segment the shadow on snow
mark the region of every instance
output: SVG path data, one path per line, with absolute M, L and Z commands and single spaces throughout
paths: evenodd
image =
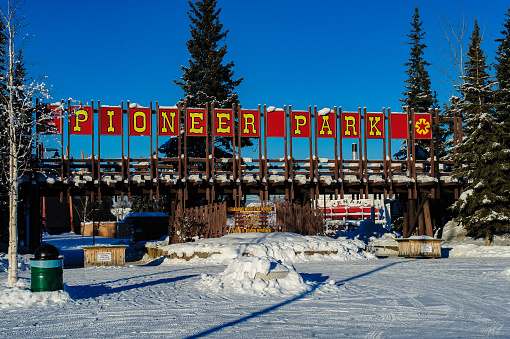
M 248 320 L 271 312 L 277 309 L 290 304 L 303 298 L 311 294 L 319 287 L 326 282 L 329 277 L 328 276 L 324 276 L 320 273 L 316 273 L 312 274 L 300 274 L 305 280 L 317 282 L 319 284 L 314 285 L 311 290 L 305 292 L 295 297 L 280 303 L 259 311 L 253 313 L 241 318 L 209 329 L 188 337 L 187 339 L 203 337 L 209 335 L 222 329 L 242 323 Z M 400 262 L 394 262 L 386 265 L 358 275 L 336 282 L 336 286 L 340 286 L 350 281 L 361 278 L 382 270 L 389 268 L 394 265 L 405 262 L 403 261 Z

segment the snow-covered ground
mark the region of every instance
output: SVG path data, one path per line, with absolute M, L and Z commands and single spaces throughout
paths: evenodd
M 397 337 L 508 337 L 510 330 L 510 298 L 510 261 L 502 257 L 503 250 L 490 253 L 490 249 L 477 247 L 471 258 L 453 258 L 430 260 L 414 260 L 392 257 L 381 259 L 362 253 L 342 257 L 317 254 L 308 259 L 281 261 L 277 250 L 272 258 L 266 250 L 258 256 L 241 256 L 221 262 L 218 258 L 184 260 L 180 259 L 159 259 L 143 265 L 129 265 L 122 267 L 69 267 L 64 270 L 65 291 L 31 293 L 30 288 L 29 256 L 20 256 L 20 284 L 15 289 L 0 286 L 0 337 L 42 338 L 47 337 L 106 338 L 174 338 L 207 337 L 263 338 L 274 337 L 290 338 L 329 337 Z M 78 247 L 92 244 L 92 238 L 64 234 L 59 236 L 47 236 L 44 240 L 59 247 L 64 255 L 79 260 Z M 286 276 L 277 280 L 253 279 L 257 273 L 267 274 L 271 272 L 288 272 Z M 6 255 L 0 257 L 1 279 L 5 282 Z M 288 235 L 288 247 L 299 241 L 299 236 Z M 349 249 L 356 243 L 340 239 Z M 96 238 L 97 242 L 104 243 L 113 239 Z M 260 243 L 268 242 L 262 237 Z

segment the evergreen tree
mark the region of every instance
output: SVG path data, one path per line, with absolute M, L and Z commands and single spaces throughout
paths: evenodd
M 437 107 L 437 100 L 431 90 L 431 84 L 430 77 L 425 67 L 431 65 L 423 59 L 424 50 L 427 46 L 422 41 L 425 34 L 421 27 L 423 23 L 420 19 L 418 8 L 416 5 L 412 23 L 411 24 L 412 28 L 409 36 L 411 42 L 405 42 L 411 46 L 410 58 L 404 65 L 408 67 L 406 73 L 408 77 L 405 88 L 406 90 L 403 94 L 405 98 L 401 99 L 403 109 L 407 108 L 410 110 L 414 108 L 414 112 L 428 112 L 429 109 Z M 429 141 L 421 140 L 416 142 L 417 159 L 425 159 L 430 155 L 429 145 Z M 395 156 L 401 159 L 406 157 L 406 147 L 403 147 Z
M 496 108 L 497 110 L 496 115 L 498 122 L 503 123 L 506 133 L 510 133 L 510 57 L 510 7 L 506 15 L 506 19 L 504 25 L 504 29 L 501 33 L 503 37 L 494 41 L 499 42 L 498 49 L 496 53 L 496 61 L 495 68 L 496 72 L 495 76 L 497 81 L 498 88 L 496 90 Z
M 486 59 L 481 48 L 481 39 L 478 25 L 475 20 L 474 30 L 471 37 L 465 65 L 465 72 L 464 83 L 460 88 L 463 97 L 460 105 L 465 118 L 463 142 L 452 150 L 458 152 L 452 156 L 453 160 L 459 162 L 461 166 L 454 170 L 453 175 L 465 183 L 465 189 L 459 200 L 453 205 L 453 209 L 458 213 L 457 221 L 461 222 L 471 236 L 485 236 L 487 246 L 491 242 L 494 234 L 510 231 L 510 189 L 507 178 L 510 174 L 510 155 L 502 140 L 506 137 L 502 125 L 497 122 L 494 117 L 494 83 L 487 72 Z
M 226 44 L 220 46 L 221 42 L 226 38 L 228 31 L 222 31 L 223 27 L 219 18 L 221 9 L 216 9 L 217 2 L 213 0 L 200 0 L 189 4 L 191 9 L 188 13 L 191 23 L 191 38 L 187 43 L 187 47 L 190 54 L 189 67 L 182 66 L 183 75 L 180 80 L 173 81 L 184 90 L 185 98 L 180 101 L 186 103 L 187 107 L 204 108 L 206 103 L 214 103 L 214 108 L 231 108 L 232 104 L 239 105 L 238 96 L 234 89 L 242 82 L 242 78 L 233 81 L 234 70 L 233 72 L 234 62 L 230 62 L 224 65 L 223 60 L 227 52 Z M 205 138 L 195 137 L 187 139 L 188 157 L 205 157 L 206 151 Z M 218 157 L 232 157 L 231 138 L 221 137 L 215 137 L 215 152 Z M 177 156 L 177 142 L 174 138 L 162 145 L 159 150 L 169 156 Z M 242 138 L 242 147 L 253 145 L 249 138 Z

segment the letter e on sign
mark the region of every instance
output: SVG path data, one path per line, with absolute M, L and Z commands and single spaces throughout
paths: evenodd
M 234 130 L 233 126 L 234 126 L 233 122 L 234 122 L 232 110 L 226 110 L 220 109 L 214 111 L 215 120 L 215 136 L 222 136 L 226 137 L 230 136 L 230 137 L 234 135 L 233 130 Z
M 187 109 L 187 132 L 186 130 L 188 136 L 206 136 L 207 130 L 206 132 L 207 127 L 206 120 L 206 109 Z
M 100 114 L 101 128 L 100 135 L 122 135 L 122 111 L 120 107 L 110 107 L 100 106 Z
M 241 137 L 260 137 L 260 114 L 258 110 L 241 110 Z

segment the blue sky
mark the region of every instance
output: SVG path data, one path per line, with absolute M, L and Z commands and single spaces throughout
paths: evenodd
M 427 47 L 425 57 L 429 63 L 441 64 L 440 49 L 446 43 L 440 36 L 439 15 L 448 14 L 452 22 L 456 22 L 461 12 L 468 12 L 469 24 L 466 44 L 471 33 L 473 20 L 477 18 L 481 27 L 485 26 L 483 47 L 491 63 L 497 46 L 493 39 L 498 38 L 510 2 L 465 0 L 431 1 L 378 0 L 360 1 L 282 1 L 268 0 L 248 1 L 218 0 L 218 7 L 222 8 L 220 19 L 228 33 L 226 41 L 228 47 L 225 62 L 235 61 L 235 77 L 245 78 L 237 90 L 242 106 L 255 109 L 259 103 L 276 106 L 292 105 L 293 109 L 307 109 L 309 105 L 323 107 L 342 106 L 343 111 L 354 111 L 363 106 L 370 111 L 379 111 L 384 107 L 399 111 L 406 78 L 404 64 L 409 57 L 408 36 L 415 4 L 419 6 Z M 72 97 L 85 103 L 100 100 L 102 104 L 117 105 L 128 100 L 144 105 L 157 101 L 162 105 L 173 105 L 183 96 L 182 90 L 171 81 L 182 76 L 181 65 L 188 65 L 186 42 L 190 37 L 187 1 L 91 0 L 26 0 L 23 10 L 27 25 L 24 29 L 31 36 L 24 47 L 24 56 L 29 65 L 30 75 L 46 76 L 55 100 Z M 441 101 L 447 98 L 446 85 L 440 81 L 445 77 L 431 65 L 428 69 L 431 76 L 433 90 L 437 90 Z M 71 152 L 77 157 L 80 147 L 90 154 L 90 138 L 71 142 Z M 147 137 L 141 137 L 132 150 L 133 155 L 146 154 Z M 105 146 L 101 154 L 121 155 L 114 148 Z M 333 144 L 320 145 L 323 156 L 328 156 Z M 271 140 L 277 153 L 283 155 L 279 140 Z M 379 158 L 381 145 L 374 145 L 372 153 Z M 120 145 L 120 140 L 112 139 L 114 144 Z

